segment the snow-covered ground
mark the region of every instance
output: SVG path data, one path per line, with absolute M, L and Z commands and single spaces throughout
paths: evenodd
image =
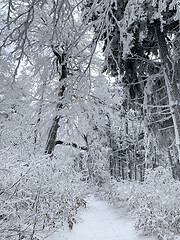
M 137 233 L 133 226 L 134 225 L 133 221 L 125 217 L 119 215 L 115 209 L 109 206 L 105 201 L 96 200 L 93 196 L 88 199 L 87 209 L 82 213 L 81 218 L 82 219 L 79 223 L 75 225 L 72 231 L 65 231 L 61 230 L 57 232 L 50 236 L 47 240 L 156 240 L 152 237 L 141 236 Z

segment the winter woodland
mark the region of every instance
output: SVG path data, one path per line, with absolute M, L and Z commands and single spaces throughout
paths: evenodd
M 105 200 L 118 209 L 124 209 L 126 214 L 136 219 L 135 228 L 145 234 L 163 240 L 175 239 L 180 232 L 180 0 L 0 0 L 0 150 L 0 240 L 41 240 L 62 227 L 72 230 L 78 220 L 76 216 L 80 210 L 85 209 L 87 204 L 85 199 L 88 194 L 94 192 L 97 198 Z

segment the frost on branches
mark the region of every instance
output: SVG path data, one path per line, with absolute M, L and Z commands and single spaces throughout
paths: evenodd
M 145 233 L 155 235 L 161 239 L 170 239 L 179 232 L 179 192 L 180 166 L 180 69 L 180 36 L 179 32 L 180 8 L 180 0 L 34 0 L 5 0 L 0 2 L 0 65 L 0 153 L 1 157 L 0 178 L 0 234 L 2 239 L 14 240 L 40 238 L 46 236 L 60 227 L 65 226 L 71 229 L 77 220 L 76 215 L 79 208 L 87 206 L 84 200 L 86 186 L 98 188 L 106 192 L 110 201 L 124 207 L 137 218 L 136 227 Z
M 1 158 L 1 164 L 0 203 L 1 201 L 0 229 L 1 239 L 33 239 L 36 237 L 40 240 L 42 236 L 47 236 L 59 228 L 63 226 L 67 228 L 72 229 L 77 220 L 76 215 L 79 209 L 80 208 L 86 208 L 86 202 L 82 197 L 84 189 L 83 184 L 79 184 L 79 176 L 76 175 L 68 165 L 63 164 L 63 160 L 51 159 L 49 157 L 38 155 L 25 159 L 15 154 L 15 151 L 13 155 L 9 153 L 4 154 Z
M 179 205 L 180 197 L 180 182 L 172 179 L 171 171 L 165 168 L 160 167 L 154 170 L 150 170 L 146 172 L 145 179 L 143 183 L 133 182 L 123 181 L 125 182 L 117 182 L 113 181 L 110 185 L 106 187 L 104 193 L 99 196 L 102 198 L 108 200 L 111 205 L 114 205 L 120 209 L 124 208 L 124 213 L 134 217 L 135 221 L 135 227 L 139 230 L 145 235 L 156 236 L 159 240 L 176 239 L 176 235 L 180 234 L 180 209 Z

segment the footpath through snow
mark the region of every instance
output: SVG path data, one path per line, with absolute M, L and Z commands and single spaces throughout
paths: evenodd
M 87 203 L 87 208 L 81 216 L 82 221 L 74 226 L 73 230 L 68 232 L 62 231 L 55 233 L 48 238 L 48 240 L 155 240 L 155 238 L 142 236 L 138 235 L 135 230 L 133 226 L 133 221 L 129 220 L 118 215 L 114 208 L 108 206 L 108 205 L 105 201 L 101 201 L 97 200 L 92 196 Z

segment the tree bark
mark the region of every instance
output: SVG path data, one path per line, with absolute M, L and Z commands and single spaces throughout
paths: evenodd
M 55 116 L 53 120 L 53 122 L 48 135 L 48 138 L 45 151 L 46 154 L 52 154 L 52 153 L 54 150 L 56 143 L 55 145 L 57 135 L 57 131 L 59 127 L 59 121 L 60 117 L 56 116 Z
M 58 93 L 59 101 L 56 107 L 58 113 L 54 118 L 49 132 L 45 150 L 46 155 L 47 154 L 52 154 L 56 145 L 57 145 L 56 142 L 57 134 L 59 126 L 59 121 L 61 117 L 59 114 L 60 110 L 63 108 L 62 99 L 64 94 L 65 88 L 64 83 L 60 88 Z M 59 70 L 60 77 L 59 82 L 61 83 L 63 79 L 67 78 L 67 68 L 66 57 L 66 53 L 64 53 L 60 55 L 54 47 L 52 47 L 53 52 L 57 59 L 57 68 L 60 67 L 60 72 Z
M 158 43 L 160 56 L 162 63 L 163 67 L 164 77 L 166 87 L 169 101 L 170 109 L 172 117 L 174 127 L 175 137 L 175 141 L 178 152 L 178 158 L 177 162 L 179 162 L 180 160 L 180 95 L 179 90 L 177 85 L 178 81 L 176 72 L 178 72 L 179 62 L 178 60 L 171 60 L 170 56 L 166 41 L 165 34 L 161 29 L 160 27 L 160 23 L 159 21 L 155 21 L 154 26 Z

